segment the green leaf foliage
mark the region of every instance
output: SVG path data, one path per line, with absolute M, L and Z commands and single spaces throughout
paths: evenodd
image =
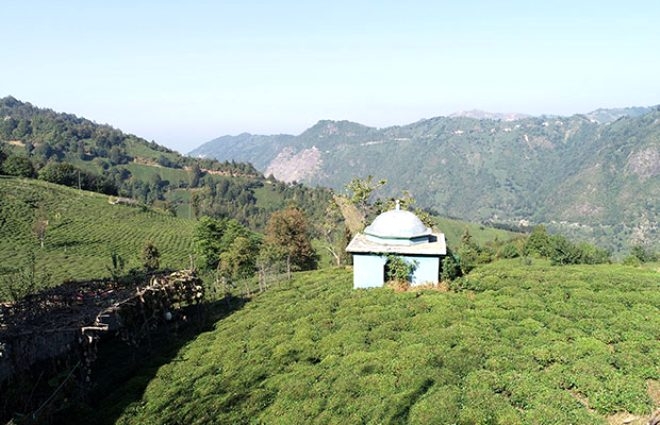
M 240 237 L 248 240 L 256 238 L 251 231 L 234 219 L 218 219 L 205 216 L 200 219 L 195 229 L 193 239 L 196 253 L 199 259 L 199 267 L 206 270 L 215 270 L 218 266 L 221 253 L 228 251 L 236 239 Z
M 33 166 L 30 160 L 26 156 L 18 154 L 14 154 L 7 157 L 2 163 L 2 168 L 0 171 L 4 174 L 12 176 L 23 177 L 29 178 L 34 177 L 35 171 Z
M 256 271 L 256 263 L 259 252 L 258 240 L 254 237 L 237 236 L 231 243 L 226 250 L 221 253 L 219 259 L 220 259 L 219 268 L 220 272 L 232 280 L 239 280 L 251 277 Z
M 178 351 L 177 360 L 155 370 L 135 399 L 122 399 L 123 412 L 110 420 L 121 424 L 156 423 L 315 423 L 606 424 L 608 415 L 624 411 L 637 415 L 649 415 L 654 407 L 645 387 L 647 379 L 660 379 L 660 346 L 656 343 L 660 326 L 660 293 L 656 271 L 609 265 L 552 267 L 541 261 L 522 268 L 516 259 L 492 263 L 474 270 L 466 279 L 477 290 L 457 292 L 420 291 L 399 293 L 388 289 L 352 290 L 350 270 L 336 269 L 298 274 L 290 283 L 261 295 Z M 114 407 L 101 402 L 95 416 L 102 417 Z M 138 373 L 125 388 L 146 378 Z
M 405 260 L 402 257 L 388 253 L 385 268 L 387 279 L 394 282 L 410 282 L 411 278 L 418 266 L 418 261 L 409 262 Z

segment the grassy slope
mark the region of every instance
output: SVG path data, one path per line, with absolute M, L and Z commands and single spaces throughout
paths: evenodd
M 66 279 L 82 279 L 103 277 L 109 275 L 107 267 L 111 265 L 111 251 L 116 251 L 125 259 L 127 268 L 139 266 L 138 256 L 146 240 L 152 240 L 162 253 L 161 264 L 165 267 L 182 267 L 187 265 L 192 232 L 196 222 L 187 219 L 190 215 L 187 202 L 190 192 L 182 190 L 174 192 L 172 199 L 184 201 L 180 208 L 178 219 L 156 211 L 143 211 L 138 208 L 109 204 L 107 196 L 72 189 L 36 180 L 27 180 L 0 176 L 0 275 L 21 269 L 28 260 L 30 249 L 36 254 L 37 269 L 51 273 L 51 284 L 57 284 Z M 482 243 L 497 238 L 501 240 L 515 236 L 515 234 L 455 220 L 440 218 L 438 222 L 440 229 L 447 235 L 450 245 L 455 246 L 460 240 L 460 236 L 467 226 L 476 242 Z M 285 207 L 282 197 L 265 188 L 257 188 L 255 192 L 260 206 Z M 32 231 L 32 225 L 39 214 L 39 205 L 49 223 L 43 250 Z M 325 250 L 317 243 L 317 250 L 323 257 L 321 264 L 329 264 Z M 162 168 L 136 165 L 142 169 L 167 170 Z
M 34 250 L 38 270 L 44 270 L 52 275 L 52 283 L 57 284 L 66 279 L 82 279 L 103 277 L 110 275 L 106 267 L 111 265 L 111 251 L 115 251 L 125 259 L 127 269 L 139 266 L 139 255 L 146 241 L 152 240 L 161 253 L 161 266 L 179 268 L 187 266 L 191 237 L 196 222 L 190 220 L 172 217 L 160 212 L 133 207 L 109 204 L 107 196 L 73 189 L 36 180 L 28 180 L 0 176 L 0 271 L 5 273 L 22 267 L 27 260 L 29 251 Z M 40 206 L 49 222 L 43 250 L 32 231 L 32 226 Z
M 166 180 L 170 182 L 170 184 L 175 185 L 180 181 L 188 181 L 189 177 L 189 174 L 186 170 L 162 167 L 151 165 L 132 163 L 123 166 L 130 171 L 133 176 L 140 180 L 149 181 L 150 178 L 158 174 L 162 180 Z
M 108 397 L 115 402 L 101 406 L 94 417 L 114 421 L 113 407 L 129 404 L 118 419 L 118 424 L 205 423 L 409 423 L 602 424 L 614 412 L 628 411 L 638 415 L 649 415 L 653 404 L 646 386 L 656 387 L 660 378 L 660 290 L 657 270 L 612 266 L 549 267 L 544 262 L 525 267 L 517 260 L 494 263 L 473 273 L 465 284 L 473 290 L 457 292 L 396 293 L 388 289 L 351 290 L 351 273 L 340 268 L 299 275 L 291 283 L 260 296 L 181 349 L 175 361 L 161 367 L 153 376 L 139 375 Z
M 511 232 L 505 230 L 488 227 L 479 224 L 453 219 L 440 217 L 436 219 L 438 229 L 444 233 L 448 244 L 453 249 L 457 249 L 461 242 L 461 237 L 467 228 L 475 243 L 482 245 L 495 240 L 504 241 L 523 236 L 523 234 Z
M 275 206 L 277 208 L 284 208 L 287 206 L 284 200 L 281 195 L 276 192 L 267 183 L 263 187 L 255 188 L 254 192 L 257 199 L 257 206 L 261 208 L 266 208 Z

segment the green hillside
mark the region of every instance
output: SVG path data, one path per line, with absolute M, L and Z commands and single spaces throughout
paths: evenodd
M 388 184 L 383 193 L 385 197 L 397 196 L 404 190 L 410 191 L 421 207 L 431 208 L 441 215 L 477 222 L 516 224 L 522 220 L 533 223 L 544 223 L 552 230 L 593 242 L 613 252 L 624 254 L 636 243 L 660 250 L 660 231 L 658 227 L 660 206 L 660 111 L 655 107 L 595 111 L 591 114 L 566 117 L 529 117 L 513 121 L 459 117 L 436 117 L 406 125 L 377 129 L 345 121 L 321 121 L 289 141 L 252 137 L 249 144 L 240 138 L 218 140 L 206 143 L 197 150 L 220 160 L 257 160 L 261 171 L 282 178 L 292 175 L 302 176 L 299 181 L 331 187 L 341 191 L 352 178 L 373 175 L 376 180 L 387 179 Z M 259 143 L 262 149 L 256 150 L 254 143 Z
M 182 209 L 177 218 L 161 209 L 142 206 L 112 205 L 109 201 L 117 198 L 32 179 L 0 176 L 0 276 L 7 276 L 25 269 L 29 265 L 31 252 L 35 255 L 36 267 L 40 275 L 48 275 L 47 285 L 56 285 L 67 279 L 79 280 L 105 277 L 111 275 L 108 269 L 112 264 L 112 252 L 118 253 L 125 261 L 125 271 L 140 266 L 139 255 L 146 242 L 152 241 L 161 252 L 161 267 L 180 268 L 189 266 L 193 230 L 198 221 L 190 219 L 190 210 Z M 255 188 L 256 206 L 263 221 L 267 220 L 268 212 L 285 208 L 292 198 L 305 205 L 313 205 L 318 214 L 323 214 L 325 198 L 319 198 L 316 191 L 276 184 Z M 447 236 L 450 246 L 456 247 L 464 230 L 468 229 L 476 242 L 483 244 L 496 239 L 503 241 L 516 236 L 516 234 L 456 220 L 438 218 L 438 226 Z M 179 199 L 183 208 L 189 205 L 189 191 L 180 190 L 170 192 L 171 199 Z M 43 249 L 35 232 L 35 222 L 47 221 Z M 324 257 L 326 250 L 317 244 L 317 249 L 322 256 L 321 266 L 329 264 L 331 259 Z
M 182 268 L 188 266 L 191 249 L 191 238 L 196 221 L 174 217 L 161 211 L 147 208 L 109 204 L 110 197 L 92 192 L 82 191 L 37 180 L 0 176 L 0 273 L 6 275 L 24 268 L 29 262 L 29 253 L 34 252 L 37 272 L 50 275 L 50 284 L 58 284 L 67 279 L 88 279 L 109 276 L 108 268 L 112 265 L 111 254 L 116 251 L 125 261 L 126 270 L 140 266 L 139 255 L 146 242 L 151 240 L 161 252 L 161 266 L 165 268 Z M 43 248 L 34 232 L 34 222 L 44 220 L 48 222 L 46 229 Z
M 199 147 L 189 154 L 193 157 L 214 158 L 215 150 L 215 146 L 222 145 L 229 158 L 240 160 L 239 158 L 250 158 L 249 162 L 261 170 L 265 170 L 270 162 L 279 152 L 284 147 L 291 143 L 295 136 L 288 135 L 280 135 L 268 136 L 254 135 L 247 133 L 243 133 L 236 136 L 226 136 L 220 137 Z
M 34 178 L 49 182 L 106 194 L 132 198 L 146 205 L 158 207 L 189 218 L 208 216 L 234 218 L 254 230 L 263 230 L 270 214 L 281 206 L 295 203 L 309 216 L 321 220 L 327 202 L 331 197 L 330 191 L 323 188 L 313 188 L 267 180 L 250 164 L 231 161 L 220 162 L 209 158 L 191 158 L 134 135 L 124 133 L 108 125 L 101 125 L 81 117 L 34 106 L 11 97 L 0 98 L 0 174 Z M 266 200 L 260 200 L 256 190 L 265 195 Z
M 459 291 L 395 292 L 389 289 L 352 290 L 350 270 L 338 269 L 298 274 L 292 282 L 261 295 L 180 349 L 172 361 L 156 369 L 144 369 L 94 408 L 93 419 L 98 423 L 147 424 L 269 423 L 282 424 L 320 423 L 503 424 L 605 424 L 614 417 L 628 418 L 631 424 L 641 424 L 660 403 L 660 309 L 660 291 L 658 270 L 616 266 L 551 267 L 541 262 L 526 266 L 516 259 L 486 265 L 458 284 Z
M 460 244 L 462 235 L 467 230 L 477 244 L 482 245 L 486 245 L 491 242 L 496 241 L 502 242 L 513 239 L 523 237 L 523 234 L 504 230 L 469 222 L 442 217 L 436 217 L 435 221 L 438 229 L 445 234 L 448 245 L 451 249 L 457 249 Z

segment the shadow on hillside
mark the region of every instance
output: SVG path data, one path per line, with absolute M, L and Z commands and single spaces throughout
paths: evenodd
M 240 309 L 248 302 L 249 298 L 233 297 L 230 304 L 224 299 L 189 308 L 186 312 L 188 316 L 187 322 L 182 325 L 168 325 L 154 333 L 138 347 L 133 347 L 114 337 L 99 342 L 98 357 L 92 366 L 92 388 L 87 394 L 86 399 L 62 411 L 53 418 L 53 423 L 82 424 L 113 424 L 131 404 L 141 400 L 146 388 L 161 366 L 176 361 L 179 350 L 202 333 L 212 330 L 216 322 L 229 316 Z

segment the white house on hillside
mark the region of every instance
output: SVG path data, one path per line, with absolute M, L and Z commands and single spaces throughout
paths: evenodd
M 354 288 L 361 288 L 382 287 L 386 280 L 388 255 L 394 255 L 411 264 L 417 263 L 410 281 L 412 285 L 418 285 L 438 282 L 439 278 L 441 259 L 447 254 L 445 236 L 441 233 L 434 233 L 412 212 L 401 210 L 397 201 L 396 209 L 381 213 L 362 233 L 358 233 L 347 246 L 346 250 L 353 255 Z

